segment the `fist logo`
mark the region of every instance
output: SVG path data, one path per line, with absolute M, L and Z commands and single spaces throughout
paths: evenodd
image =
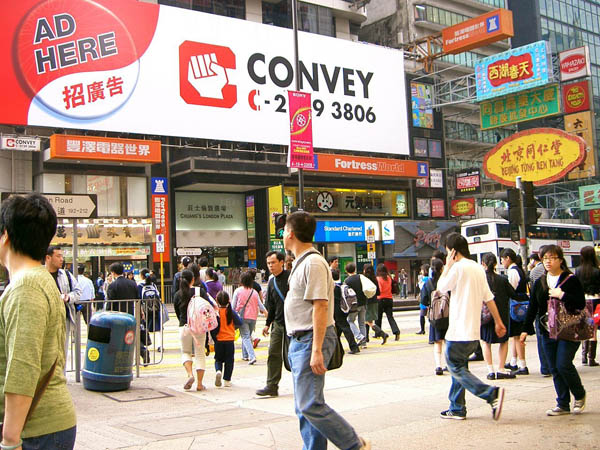
M 228 69 L 236 69 L 235 56 L 229 48 L 220 46 L 189 41 L 185 41 L 179 48 L 180 86 L 180 95 L 186 103 L 190 104 L 226 108 L 232 108 L 237 103 L 237 89 L 235 85 L 229 84 Z

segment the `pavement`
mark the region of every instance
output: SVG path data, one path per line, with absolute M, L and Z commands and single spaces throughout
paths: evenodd
M 516 449 L 600 449 L 600 367 L 581 366 L 579 352 L 575 361 L 587 392 L 587 406 L 583 414 L 554 417 L 545 416 L 545 410 L 555 405 L 555 394 L 551 378 L 541 377 L 534 336 L 528 339 L 527 360 L 531 375 L 511 380 L 499 380 L 494 383 L 507 388 L 504 407 L 500 421 L 492 421 L 490 405 L 467 392 L 468 419 L 464 421 L 442 420 L 438 414 L 448 407 L 447 396 L 451 380 L 450 375 L 435 376 L 432 350 L 426 336 L 416 335 L 419 321 L 418 311 L 401 311 L 394 314 L 402 332 L 400 341 L 389 340 L 383 347 L 380 339 L 371 339 L 368 348 L 355 355 L 346 354 L 342 368 L 326 374 L 325 401 L 357 429 L 358 434 L 371 440 L 373 449 Z M 176 321 L 173 316 L 165 328 L 162 363 L 141 369 L 141 377 L 134 379 L 128 391 L 109 393 L 87 392 L 80 383 L 75 383 L 74 373 L 67 374 L 78 417 L 76 449 L 225 449 L 229 450 L 302 449 L 302 443 L 294 410 L 292 378 L 284 368 L 278 398 L 261 398 L 254 392 L 265 385 L 268 341 L 263 338 L 256 350 L 258 362 L 252 366 L 241 360 L 240 341 L 236 342 L 236 359 L 231 388 L 215 388 L 213 356 L 208 357 L 204 384 L 208 389 L 202 392 L 182 390 L 187 377 L 181 365 Z M 484 362 L 471 363 L 471 371 L 484 380 L 487 372 Z M 259 319 L 256 329 L 261 331 L 265 320 Z M 384 318 L 384 329 L 390 329 Z

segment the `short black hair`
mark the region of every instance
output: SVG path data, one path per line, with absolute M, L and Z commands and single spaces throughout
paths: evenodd
M 55 251 L 62 250 L 62 248 L 61 247 L 56 245 L 57 246 L 48 246 L 46 250 L 46 256 L 48 256 L 52 257 Z
M 285 255 L 281 252 L 274 251 L 270 251 L 266 254 L 266 258 L 268 258 L 274 255 L 276 255 L 277 259 L 280 261 L 284 261 L 285 259 Z
M 356 267 L 355 263 L 351 262 L 350 262 L 345 265 L 345 272 L 348 273 L 352 273 L 356 272 Z
M 6 232 L 12 249 L 17 253 L 27 256 L 35 260 L 42 261 L 46 250 L 57 230 L 57 218 L 55 210 L 47 199 L 38 193 L 26 196 L 11 196 L 0 205 L 0 233 Z
M 470 254 L 469 250 L 468 243 L 465 237 L 460 234 L 456 232 L 451 232 L 446 238 L 446 242 L 445 246 L 450 250 L 454 250 L 458 253 L 460 253 L 463 257 L 470 258 Z
M 297 211 L 287 216 L 286 223 L 299 241 L 304 243 L 308 243 L 312 242 L 316 227 L 316 220 L 312 215 L 304 211 Z
M 140 276 L 142 280 L 145 280 L 147 276 L 150 272 L 151 271 L 147 268 L 145 268 L 140 271 Z
M 200 267 L 207 267 L 208 265 L 208 258 L 204 257 L 201 257 L 198 262 Z
M 255 278 L 255 274 L 251 271 L 250 270 L 245 272 L 241 275 L 240 282 L 244 287 L 248 288 L 252 288 Z
M 85 266 L 82 264 L 78 266 L 78 273 L 79 275 L 83 275 L 85 270 Z
M 190 256 L 186 256 L 182 258 L 181 262 L 183 266 L 187 268 L 190 263 L 192 262 L 192 258 L 188 257 Z
M 529 259 L 532 260 L 540 262 L 541 261 L 539 256 L 537 252 L 536 254 L 535 252 L 531 254 L 530 253 Z
M 328 261 L 329 265 L 331 265 L 334 261 L 339 260 L 339 257 L 337 256 L 333 256 L 329 257 L 327 261 Z
M 506 257 L 510 258 L 511 261 L 516 263 L 517 261 L 517 255 L 513 249 L 508 248 L 504 248 L 501 253 L 500 256 L 501 257 Z
M 123 264 L 119 262 L 115 262 L 110 265 L 109 270 L 110 272 L 114 272 L 117 275 L 122 275 L 124 271 L 124 269 Z

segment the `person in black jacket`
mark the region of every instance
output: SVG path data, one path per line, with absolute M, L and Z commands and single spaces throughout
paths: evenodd
M 540 255 L 547 273 L 535 282 L 525 323 L 528 326 L 532 326 L 537 315 L 543 323 L 548 321 L 543 319 L 547 313 L 549 297 L 558 298 L 569 312 L 580 310 L 585 307 L 585 298 L 583 286 L 577 277 L 572 275 L 565 263 L 562 249 L 555 245 L 548 245 Z M 570 413 L 570 393 L 574 396 L 573 414 L 580 414 L 585 408 L 586 393 L 576 368 L 572 363 L 580 344 L 578 341 L 570 341 L 550 338 L 543 326 L 540 338 L 549 363 L 557 396 L 557 406 L 546 411 L 547 416 L 556 416 Z M 527 336 L 527 332 L 523 332 L 520 337 L 521 343 L 525 343 Z
M 575 274 L 578 278 L 584 287 L 585 297 L 587 302 L 591 302 L 593 306 L 591 311 L 594 311 L 600 302 L 600 269 L 595 250 L 592 246 L 585 246 L 580 250 L 581 260 L 581 265 L 576 269 Z M 597 327 L 594 327 L 593 339 L 583 341 L 582 348 L 582 364 L 592 366 L 599 366 L 598 362 L 596 362 L 597 340 Z
M 332 269 L 331 271 L 333 280 L 335 284 L 334 289 L 334 317 L 336 329 L 338 337 L 343 333 L 349 345 L 350 350 L 349 354 L 355 354 L 360 352 L 360 349 L 355 339 L 347 319 L 348 313 L 343 312 L 340 305 L 342 298 L 342 288 L 340 285 L 340 273 L 338 269 Z
M 343 283 L 350 287 L 355 291 L 357 298 L 357 310 L 349 313 L 347 319 L 356 340 L 361 347 L 366 348 L 366 344 L 369 339 L 366 329 L 365 322 L 367 307 L 367 299 L 363 292 L 360 277 L 356 272 L 356 263 L 350 262 L 345 265 L 345 271 L 348 276 Z M 358 317 L 358 326 L 354 323 Z

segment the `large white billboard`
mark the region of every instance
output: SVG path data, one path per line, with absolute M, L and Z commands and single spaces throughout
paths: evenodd
M 16 63 L 6 65 L 0 87 L 4 97 L 12 102 L 10 109 L 5 105 L 0 113 L 0 123 L 88 129 L 289 145 L 289 114 L 287 108 L 287 90 L 295 90 L 293 44 L 293 32 L 287 29 L 182 9 L 127 0 L 46 0 L 24 0 L 3 5 L 5 27 L 0 31 L 3 60 Z M 314 147 L 409 155 L 403 59 L 401 51 L 300 32 L 299 51 L 301 63 L 301 90 L 312 93 Z

